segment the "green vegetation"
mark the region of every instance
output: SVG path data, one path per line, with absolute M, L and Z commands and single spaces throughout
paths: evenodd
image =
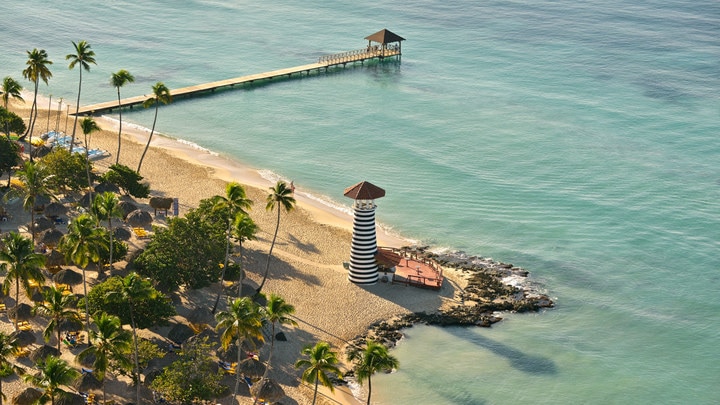
M 110 83 L 113 87 L 117 89 L 118 102 L 118 106 L 120 107 L 121 103 L 120 88 L 124 86 L 125 84 L 134 82 L 135 78 L 131 73 L 124 69 L 122 69 L 117 72 L 111 75 Z M 121 147 L 122 123 L 122 109 L 123 108 L 118 108 L 119 119 L 118 146 L 116 156 L 116 160 L 115 164 L 118 164 L 120 155 Z
M 32 292 L 31 282 L 35 282 L 39 284 L 43 283 L 45 279 L 41 270 L 45 262 L 45 256 L 34 252 L 32 241 L 15 232 L 10 232 L 3 240 L 3 247 L 0 253 L 0 271 L 5 275 L 5 279 L 3 283 L 3 293 L 7 295 L 13 282 L 15 283 L 15 302 L 19 302 L 20 285 L 22 285 L 27 296 L 31 296 Z M 15 331 L 18 329 L 17 311 L 14 318 Z
M 125 195 L 129 195 L 138 198 L 148 198 L 150 189 L 149 185 L 140 181 L 144 178 L 138 174 L 139 173 L 122 164 L 113 164 L 102 177 L 102 180 L 110 184 L 116 185 Z
M 376 372 L 381 371 L 389 372 L 399 367 L 399 362 L 395 357 L 389 354 L 387 347 L 380 343 L 368 339 L 364 349 L 355 349 L 350 351 L 347 357 L 348 361 L 355 361 L 354 373 L 357 380 L 361 385 L 366 379 L 368 383 L 368 392 L 367 405 L 370 405 L 372 390 L 371 378 Z
M 65 194 L 72 190 L 80 190 L 89 186 L 86 170 L 88 164 L 90 164 L 82 154 L 75 153 L 71 154 L 66 148 L 54 148 L 50 153 L 39 160 L 38 164 L 47 177 L 46 183 L 48 188 L 57 194 Z M 89 169 L 92 170 L 92 164 Z
M 332 351 L 328 342 L 319 342 L 313 346 L 306 346 L 301 353 L 307 358 L 299 359 L 295 364 L 295 368 L 304 368 L 301 379 L 306 382 L 314 385 L 313 405 L 316 401 L 318 386 L 320 383 L 334 392 L 334 386 L 331 377 L 331 373 L 340 378 L 342 374 L 337 366 L 338 362 L 337 353 Z
M 143 107 L 147 108 L 151 106 L 155 107 L 154 119 L 149 137 L 138 164 L 137 172 L 140 173 L 141 168 L 143 161 L 152 139 L 157 119 L 158 111 L 160 103 L 164 104 L 168 104 L 172 102 L 172 97 L 168 88 L 161 82 L 157 82 L 152 88 L 152 97 L 148 98 L 143 104 Z

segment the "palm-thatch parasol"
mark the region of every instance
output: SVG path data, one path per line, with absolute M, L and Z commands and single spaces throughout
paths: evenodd
M 86 392 L 92 390 L 98 390 L 102 389 L 102 382 L 96 378 L 94 374 L 89 372 L 83 372 L 82 375 L 75 380 L 72 385 L 76 390 L 82 392 Z
M 127 218 L 128 215 L 132 212 L 138 209 L 137 205 L 131 202 L 122 200 L 118 202 L 118 206 L 119 206 L 123 213 L 123 219 Z
M 60 353 L 57 348 L 48 345 L 44 345 L 32 351 L 29 356 L 30 360 L 36 363 L 43 361 L 50 356 L 54 356 L 59 357 Z
M 89 208 L 91 203 L 91 199 L 94 198 L 94 192 L 87 192 L 82 196 L 78 202 L 80 206 L 85 208 Z
M 52 202 L 45 206 L 43 213 L 46 217 L 53 218 L 63 215 L 67 214 L 67 208 L 62 204 L 58 202 Z
M 223 349 L 222 346 L 218 347 L 216 351 L 217 356 L 221 359 L 228 362 L 236 362 L 238 357 L 237 344 L 230 344 L 227 349 Z M 255 353 L 261 346 L 262 348 L 263 343 L 259 341 L 253 340 L 252 342 L 244 341 L 241 344 L 241 348 L 243 352 L 243 355 L 241 355 L 241 360 L 247 357 L 246 353 Z
M 58 284 L 76 285 L 82 283 L 83 279 L 82 274 L 71 269 L 64 269 L 57 272 L 53 277 L 53 281 Z
M 126 228 L 122 227 L 118 227 L 113 230 L 113 237 L 117 240 L 126 241 L 130 239 L 132 235 L 132 233 Z
M 88 354 L 88 355 L 78 360 L 79 364 L 84 367 L 91 368 L 93 368 L 96 358 L 97 357 L 93 354 Z
M 14 332 L 9 336 L 15 341 L 17 345 L 21 347 L 25 347 L 35 343 L 37 338 L 33 332 L 28 330 L 22 330 Z
M 66 392 L 59 394 L 55 401 L 55 405 L 85 405 L 85 398 L 78 394 L 70 392 Z
M 75 332 L 83 330 L 83 324 L 81 320 L 77 319 L 65 319 L 59 323 L 58 329 L 62 332 Z
M 100 183 L 94 187 L 95 192 L 98 193 L 111 192 L 115 193 L 119 193 L 120 191 L 118 186 L 114 184 L 106 182 L 102 182 Z
M 32 289 L 33 291 L 32 296 L 31 294 L 30 300 L 36 303 L 42 302 L 46 300 L 45 299 L 44 292 L 48 290 L 49 290 L 50 286 L 39 286 L 41 287 L 36 287 Z
M 42 391 L 32 387 L 28 387 L 16 395 L 12 399 L 12 405 L 30 405 L 34 403 L 43 396 Z
M 63 254 L 58 251 L 53 249 L 49 251 L 49 252 L 45 254 L 46 259 L 45 263 L 46 267 L 58 267 L 62 265 L 66 264 L 65 259 Z
M 265 372 L 266 368 L 265 364 L 259 360 L 256 356 L 253 356 L 241 361 L 238 366 L 240 373 L 248 377 L 253 378 L 257 378 L 263 376 Z
M 189 337 L 194 336 L 194 331 L 189 326 L 185 324 L 179 323 L 172 327 L 167 336 L 170 340 L 174 342 L 181 343 L 188 339 Z
M 52 148 L 46 145 L 42 145 L 37 147 L 33 148 L 31 155 L 34 158 L 41 158 L 47 155 L 51 152 Z
M 41 232 L 40 237 L 40 242 L 44 244 L 49 248 L 53 248 L 57 246 L 63 236 L 62 232 L 54 228 L 50 228 L 45 230 Z
M 34 208 L 32 208 L 36 211 L 43 211 L 45 206 L 46 205 L 50 203 L 51 201 L 50 197 L 44 194 L 39 194 L 35 197 Z
M 276 402 L 285 396 L 285 394 L 282 388 L 275 380 L 267 378 L 263 378 L 251 386 L 250 391 L 253 396 L 265 402 L 273 403 Z
M 199 307 L 192 311 L 188 317 L 187 316 L 187 321 L 193 324 L 200 325 L 214 325 L 216 321 L 215 317 L 210 310 L 206 307 Z
M 36 232 L 36 234 L 51 228 L 54 227 L 54 222 L 48 218 L 43 216 L 38 216 L 40 217 L 36 217 L 34 222 L 32 225 L 32 229 L 35 234 Z
M 151 224 L 153 220 L 151 215 L 147 212 L 139 209 L 137 209 L 126 216 L 125 222 L 129 225 L 135 227 L 144 227 Z
M 31 306 L 25 303 L 20 304 L 13 307 L 8 310 L 8 318 L 13 320 L 17 317 L 17 321 L 26 321 L 30 320 L 33 316 L 33 312 Z

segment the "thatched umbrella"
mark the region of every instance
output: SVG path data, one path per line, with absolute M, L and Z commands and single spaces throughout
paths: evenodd
M 113 237 L 117 240 L 126 241 L 130 239 L 132 235 L 132 233 L 127 229 L 123 227 L 118 227 L 113 230 Z
M 131 202 L 122 200 L 118 202 L 118 206 L 119 206 L 123 213 L 123 219 L 124 219 L 132 212 L 138 209 L 137 205 Z
M 82 207 L 89 208 L 91 203 L 91 198 L 94 198 L 94 191 L 93 193 L 87 192 L 82 196 L 78 202 L 78 204 Z
M 76 390 L 82 392 L 86 392 L 92 390 L 98 390 L 102 389 L 102 382 L 96 378 L 94 374 L 89 372 L 83 372 L 80 377 L 75 380 L 72 385 Z
M 97 357 L 93 354 L 89 354 L 81 359 L 82 360 L 79 360 L 80 365 L 87 368 L 93 368 L 96 358 Z
M 128 214 L 125 220 L 128 225 L 135 227 L 144 227 L 151 224 L 153 220 L 151 215 L 148 212 L 138 209 Z
M 46 217 L 53 218 L 63 215 L 67 214 L 67 208 L 63 204 L 56 202 L 52 202 L 45 206 L 43 213 Z
M 95 192 L 98 193 L 111 192 L 115 193 L 119 193 L 120 192 L 119 187 L 114 184 L 106 182 L 102 182 L 100 183 L 94 187 Z
M 28 321 L 33 317 L 32 308 L 31 306 L 25 303 L 20 304 L 13 307 L 8 310 L 8 319 L 14 320 L 17 315 L 17 321 Z
M 58 329 L 62 332 L 77 332 L 83 330 L 83 323 L 79 320 L 65 319 L 59 323 Z
M 167 336 L 171 341 L 179 343 L 183 342 L 189 338 L 189 337 L 194 336 L 194 332 L 189 326 L 185 324 L 179 323 L 172 327 Z
M 51 152 L 52 148 L 51 148 L 46 145 L 43 145 L 33 148 L 31 155 L 34 158 L 41 158 L 47 155 Z
M 12 399 L 12 405 L 30 405 L 34 403 L 43 396 L 42 391 L 32 387 L 28 387 L 16 395 Z
M 46 245 L 47 247 L 52 248 L 56 247 L 60 241 L 60 239 L 64 236 L 62 232 L 54 228 L 50 228 L 45 230 L 41 232 L 40 237 L 40 242 Z
M 41 287 L 37 287 L 33 288 L 33 292 L 30 298 L 30 300 L 36 303 L 42 302 L 45 301 L 45 296 L 43 295 L 44 291 L 49 290 L 50 286 L 43 286 Z
M 58 251 L 53 249 L 49 251 L 49 252 L 45 254 L 46 259 L 45 263 L 46 267 L 58 267 L 65 264 L 65 259 L 63 254 Z
M 51 201 L 50 197 L 44 194 L 40 194 L 35 197 L 34 207 L 33 209 L 37 211 L 43 211 L 45 206 L 46 205 L 50 203 Z
M 10 335 L 12 339 L 14 339 L 18 346 L 22 347 L 26 347 L 36 342 L 36 338 L 35 334 L 31 331 L 27 330 L 22 330 L 14 332 Z
M 44 361 L 47 357 L 52 356 L 60 357 L 60 351 L 56 348 L 48 345 L 44 345 L 32 351 L 29 356 L 30 360 L 37 364 L 40 361 Z
M 32 225 L 32 229 L 35 234 L 36 232 L 36 234 L 51 228 L 54 227 L 54 222 L 48 218 L 47 218 L 43 216 L 38 216 L 40 217 L 36 217 L 34 222 Z
M 223 349 L 222 346 L 218 347 L 216 351 L 217 356 L 222 360 L 229 362 L 236 362 L 238 358 L 238 352 L 236 344 L 230 344 L 227 349 Z M 247 355 L 244 353 L 251 353 L 255 352 L 262 346 L 262 342 L 252 342 L 242 341 L 241 347 L 243 354 L 241 355 L 241 359 L 247 358 Z
M 64 269 L 57 272 L 53 277 L 53 281 L 58 284 L 76 285 L 82 283 L 83 279 L 82 274 L 71 269 Z
M 211 326 L 215 324 L 216 320 L 215 317 L 210 310 L 206 307 L 199 307 L 192 311 L 188 317 L 187 316 L 187 321 L 193 324 L 200 325 L 206 324 Z
M 251 386 L 250 391 L 253 396 L 265 402 L 273 403 L 276 402 L 285 396 L 285 394 L 282 388 L 275 380 L 267 378 L 263 378 Z
M 265 372 L 266 368 L 265 364 L 258 359 L 254 356 L 241 361 L 238 366 L 240 373 L 248 377 L 253 378 L 257 378 L 263 376 Z
M 85 405 L 85 398 L 78 394 L 70 392 L 66 392 L 61 394 L 57 397 L 55 401 L 55 405 Z

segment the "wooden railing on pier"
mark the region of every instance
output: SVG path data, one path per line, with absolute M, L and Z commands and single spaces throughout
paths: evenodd
M 229 87 L 282 77 L 290 77 L 294 74 L 305 73 L 309 75 L 311 71 L 317 70 L 319 73 L 323 68 L 327 72 L 328 68 L 340 65 L 344 67 L 348 64 L 374 59 L 382 59 L 401 55 L 400 46 L 379 47 L 375 46 L 363 49 L 321 56 L 317 63 L 308 64 L 289 68 L 270 71 L 262 73 L 249 75 L 170 90 L 170 94 L 175 98 L 194 95 L 199 93 L 210 92 L 220 88 Z M 147 100 L 152 95 L 143 95 L 123 99 L 119 102 L 115 100 L 81 107 L 77 115 L 92 115 L 101 114 L 119 108 L 131 107 L 141 104 Z

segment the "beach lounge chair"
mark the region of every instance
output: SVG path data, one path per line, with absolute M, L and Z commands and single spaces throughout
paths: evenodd
M 23 348 L 18 348 L 15 352 L 15 356 L 21 358 L 29 356 L 30 352 L 30 349 L 26 347 L 21 347 Z
M 27 331 L 32 330 L 32 326 L 30 325 L 28 321 L 22 321 L 18 323 L 18 328 L 21 330 Z
M 7 309 L 6 305 L 4 303 L 0 303 L 0 312 L 5 312 Z
M 138 227 L 133 227 L 133 231 L 136 236 L 140 239 L 143 239 L 148 237 L 148 233 L 147 232 L 144 228 Z

